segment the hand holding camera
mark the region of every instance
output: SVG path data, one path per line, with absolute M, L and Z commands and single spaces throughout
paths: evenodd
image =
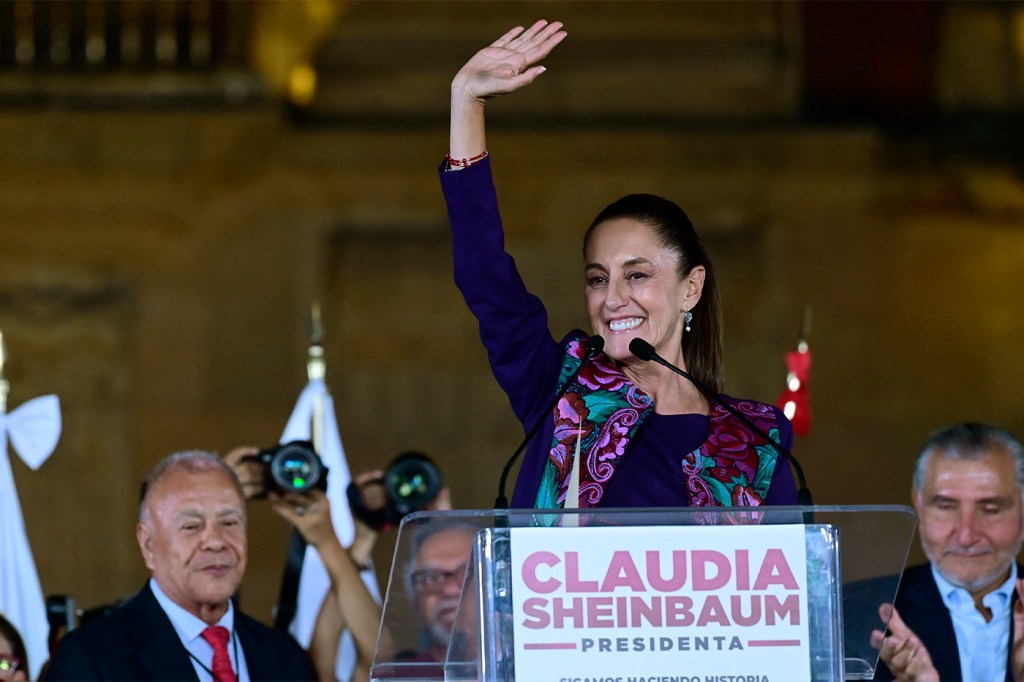
M 234 470 L 240 481 L 246 498 L 253 499 L 267 497 L 269 493 L 286 494 L 295 493 L 300 494 L 315 490 L 326 491 L 328 470 L 309 441 L 297 440 L 262 450 L 248 446 L 239 447 L 228 452 L 224 459 Z
M 420 510 L 450 508 L 447 488 L 443 486 L 440 470 L 428 456 L 420 452 L 410 451 L 399 454 L 383 472 L 371 472 L 356 477 L 348 487 L 347 494 L 352 512 L 357 519 L 376 532 L 394 527 L 409 513 Z
M 330 504 L 324 492 L 317 488 L 307 493 L 289 493 L 284 495 L 271 491 L 268 496 L 273 510 L 295 527 L 308 544 L 318 549 L 328 542 L 336 542 L 337 538 L 331 516 Z
M 249 446 L 237 447 L 226 454 L 225 461 L 236 472 L 247 499 L 270 498 L 278 512 L 303 533 L 316 524 L 311 520 L 302 524 L 302 517 L 326 505 L 327 469 L 309 441 L 293 441 L 263 450 Z M 449 491 L 443 484 L 440 472 L 430 457 L 420 452 L 408 451 L 398 455 L 384 471 L 377 470 L 360 474 L 349 485 L 346 493 L 356 522 L 375 532 L 394 527 L 410 512 L 428 509 L 451 509 Z M 367 543 L 372 547 L 372 533 Z

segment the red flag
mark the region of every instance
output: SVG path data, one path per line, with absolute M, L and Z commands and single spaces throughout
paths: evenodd
M 779 396 L 777 403 L 787 417 L 791 420 L 794 434 L 802 436 L 809 434 L 810 426 L 809 377 L 811 362 L 811 354 L 807 342 L 801 339 L 797 346 L 797 349 L 786 354 L 786 362 L 788 369 L 786 381 L 786 387 Z

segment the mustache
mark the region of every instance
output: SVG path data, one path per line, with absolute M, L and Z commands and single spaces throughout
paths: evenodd
M 991 547 L 949 547 L 943 548 L 942 554 L 948 556 L 981 556 L 994 553 L 995 549 Z

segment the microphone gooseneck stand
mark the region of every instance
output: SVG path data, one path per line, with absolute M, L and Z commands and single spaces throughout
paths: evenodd
M 550 404 L 533 425 L 523 440 L 506 463 L 501 475 L 498 488 L 498 494 L 494 505 L 495 509 L 509 509 L 509 503 L 506 492 L 507 479 L 513 465 L 528 444 L 533 438 L 550 415 L 559 401 L 578 376 L 586 364 L 602 351 L 604 346 L 604 338 L 598 335 L 594 335 L 589 338 L 584 350 L 584 355 L 579 366 L 556 394 Z
M 669 369 L 688 380 L 693 385 L 709 400 L 721 406 L 750 429 L 768 441 L 776 451 L 780 455 L 789 462 L 796 474 L 799 486 L 797 494 L 797 503 L 802 506 L 812 506 L 812 497 L 801 465 L 792 453 L 758 427 L 748 418 L 726 401 L 717 392 L 713 391 L 684 370 L 670 363 L 659 355 L 651 344 L 641 338 L 634 338 L 629 345 L 629 351 L 642 360 L 655 362 Z

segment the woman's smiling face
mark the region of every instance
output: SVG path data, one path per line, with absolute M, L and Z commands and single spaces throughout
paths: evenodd
M 682 313 L 693 308 L 699 300 L 704 277 L 704 267 L 697 266 L 681 280 L 678 271 L 679 256 L 662 245 L 651 228 L 629 217 L 605 221 L 594 229 L 586 246 L 585 267 L 587 307 L 593 333 L 605 337 L 604 352 L 616 361 L 629 363 L 635 359 L 627 347 L 633 338 L 641 338 L 652 344 L 660 355 L 677 364 L 682 364 L 681 343 L 684 326 Z

